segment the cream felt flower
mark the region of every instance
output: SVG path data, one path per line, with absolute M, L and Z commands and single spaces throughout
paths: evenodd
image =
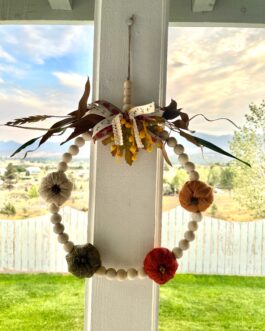
M 50 203 L 53 203 L 59 206 L 61 205 L 70 197 L 73 186 L 72 182 L 70 182 L 66 176 L 62 171 L 57 171 L 59 172 L 53 172 L 49 174 L 45 177 L 42 180 L 39 190 L 39 192 L 42 198 L 46 201 Z

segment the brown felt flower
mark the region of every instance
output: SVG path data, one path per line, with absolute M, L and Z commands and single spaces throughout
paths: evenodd
M 68 254 L 67 254 L 66 258 L 68 265 L 68 271 L 79 278 L 92 277 L 97 270 L 101 265 L 100 255 L 97 249 L 93 245 L 89 243 L 85 245 L 78 245 L 74 246 L 73 250 Z
M 184 185 L 179 193 L 179 200 L 182 207 L 187 210 L 195 213 L 205 211 L 212 203 L 214 199 L 213 195 L 213 191 L 212 188 L 203 182 L 199 181 L 189 181 L 184 184 Z

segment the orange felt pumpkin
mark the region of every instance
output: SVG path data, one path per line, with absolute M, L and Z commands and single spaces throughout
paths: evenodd
M 191 212 L 201 212 L 206 210 L 212 203 L 214 199 L 213 195 L 213 191 L 212 188 L 203 182 L 199 181 L 189 181 L 184 184 L 184 185 L 179 193 L 179 200 L 182 207 L 187 210 Z

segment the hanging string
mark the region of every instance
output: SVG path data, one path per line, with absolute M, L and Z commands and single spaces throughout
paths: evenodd
M 135 18 L 133 14 L 128 20 L 127 22 L 128 26 L 128 67 L 127 80 L 130 80 L 131 72 L 131 33 L 132 27 Z

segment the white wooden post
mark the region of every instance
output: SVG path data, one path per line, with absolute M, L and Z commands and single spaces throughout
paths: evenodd
M 89 220 L 89 237 L 100 252 L 104 266 L 118 268 L 141 267 L 146 254 L 155 246 L 159 245 L 160 241 L 162 170 L 162 162 L 160 152 L 149 153 L 141 151 L 136 162 L 130 167 L 122 159 L 119 164 L 111 155 L 109 149 L 98 143 L 92 150 L 91 162 Z M 105 99 L 118 106 L 122 107 L 123 85 L 127 72 L 127 46 L 128 38 L 126 21 L 134 14 L 136 19 L 132 29 L 132 59 L 133 105 L 139 105 L 149 103 L 153 101 L 163 105 L 165 95 L 166 79 L 166 65 L 168 18 L 168 0 L 97 0 L 95 14 L 95 26 L 93 100 Z M 92 280 L 87 281 L 85 323 L 85 330 L 94 331 L 152 331 L 157 330 L 157 325 L 159 289 L 150 279 L 127 281 L 108 280 L 95 275 Z

